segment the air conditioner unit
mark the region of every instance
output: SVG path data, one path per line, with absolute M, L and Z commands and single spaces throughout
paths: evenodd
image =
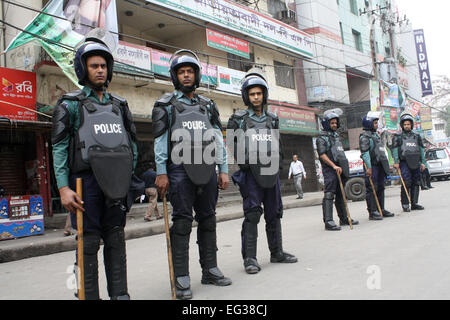
M 277 18 L 282 21 L 286 21 L 291 22 L 289 21 L 295 22 L 296 20 L 296 15 L 295 11 L 291 10 L 282 10 L 277 13 Z

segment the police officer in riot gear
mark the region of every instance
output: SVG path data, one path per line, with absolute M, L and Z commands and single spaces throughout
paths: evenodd
M 86 299 L 99 299 L 97 254 L 100 246 L 100 239 L 104 241 L 104 261 L 108 293 L 111 299 L 129 300 L 127 284 L 126 254 L 124 228 L 126 220 L 126 198 L 131 179 L 137 160 L 136 131 L 126 99 L 105 91 L 112 78 L 114 59 L 108 47 L 100 40 L 88 37 L 76 52 L 74 63 L 76 74 L 83 89 L 64 95 L 58 102 L 53 115 L 52 142 L 55 174 L 62 204 L 70 213 L 73 228 L 77 229 L 75 212 L 78 208 L 83 211 L 84 249 L 84 283 Z M 83 200 L 74 192 L 76 178 L 83 178 Z
M 418 204 L 419 193 L 420 189 L 420 172 L 426 169 L 425 162 L 426 164 L 423 141 L 419 134 L 418 134 L 413 131 L 414 123 L 414 119 L 412 115 L 408 113 L 403 113 L 400 118 L 400 124 L 402 132 L 394 135 L 392 152 L 395 164 L 394 167 L 401 172 L 402 177 L 408 190 L 411 200 L 411 208 L 410 208 L 407 194 L 402 184 L 401 193 L 401 202 L 403 211 L 408 212 L 411 210 L 422 210 L 425 208 Z
M 366 196 L 367 208 L 370 220 L 381 220 L 385 217 L 392 217 L 395 215 L 385 209 L 385 197 L 384 193 L 386 176 L 389 175 L 389 162 L 385 152 L 385 149 L 377 132 L 378 127 L 379 113 L 370 111 L 362 120 L 362 124 L 364 132 L 360 135 L 360 145 L 361 157 L 365 163 L 364 170 L 366 174 L 365 184 L 366 188 Z M 381 214 L 379 213 L 369 177 L 371 177 L 382 212 Z
M 258 273 L 261 269 L 257 261 L 257 239 L 258 235 L 257 226 L 263 213 L 266 224 L 266 231 L 268 244 L 271 255 L 270 262 L 275 263 L 297 263 L 297 258 L 293 255 L 283 251 L 281 221 L 283 210 L 281 194 L 279 172 L 281 164 L 281 152 L 279 136 L 279 121 L 277 116 L 265 109 L 268 97 L 268 86 L 265 80 L 261 75 L 251 73 L 246 75 L 241 87 L 242 96 L 244 103 L 249 109 L 236 111 L 229 119 L 227 129 L 227 145 L 233 144 L 235 158 L 240 168 L 232 177 L 234 183 L 238 184 L 243 200 L 244 219 L 241 232 L 242 246 L 241 252 L 243 257 L 245 271 L 250 274 Z M 269 163 L 262 161 L 264 156 L 270 159 Z M 243 144 L 245 148 L 238 148 Z M 245 154 L 237 155 L 241 151 Z M 253 156 L 256 150 L 257 156 Z M 260 205 L 264 204 L 264 210 Z M 276 148 L 271 148 L 272 144 Z
M 340 230 L 342 225 L 350 225 L 347 217 L 345 205 L 337 175 L 341 175 L 344 186 L 349 174 L 349 165 L 340 140 L 337 131 L 340 126 L 339 117 L 342 113 L 342 109 L 333 109 L 325 111 L 321 122 L 323 130 L 322 134 L 316 139 L 316 147 L 322 167 L 324 179 L 324 196 L 322 204 L 323 212 L 323 220 L 325 224 L 325 230 L 335 231 Z M 340 226 L 337 226 L 333 219 L 333 199 L 340 221 Z M 360 222 L 352 220 L 352 225 L 356 225 Z
M 228 169 L 218 108 L 213 101 L 203 96 L 195 94 L 195 89 L 199 87 L 201 76 L 201 66 L 195 54 L 188 50 L 180 50 L 171 57 L 170 74 L 175 90 L 162 96 L 155 103 L 152 114 L 152 123 L 155 140 L 155 156 L 157 171 L 156 186 L 162 198 L 168 190 L 173 209 L 172 218 L 173 224 L 170 230 L 172 252 L 177 299 L 192 299 L 192 292 L 190 288 L 189 263 L 189 242 L 193 219 L 192 209 L 196 210 L 195 219 L 198 223 L 197 237 L 202 275 L 201 283 L 222 286 L 230 285 L 232 281 L 223 275 L 217 265 L 216 226 L 216 205 L 218 197 L 218 189 L 226 189 L 228 185 Z M 212 161 L 207 159 L 208 150 L 215 150 L 211 155 L 215 157 Z M 216 174 L 216 165 L 219 165 L 219 175 Z M 183 52 L 191 54 L 179 55 Z M 195 154 L 201 154 L 196 158 Z

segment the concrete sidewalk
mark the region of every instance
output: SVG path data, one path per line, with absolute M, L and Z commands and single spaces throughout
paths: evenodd
M 56 228 L 47 228 L 44 234 L 35 236 L 0 241 L 0 263 L 40 256 L 61 252 L 75 250 L 77 245 L 74 235 L 65 237 L 63 234 L 64 229 Z M 125 229 L 126 240 L 132 239 L 164 233 L 164 219 L 156 220 L 148 222 L 143 219 L 144 213 L 148 204 L 135 204 L 127 217 L 127 223 Z M 220 195 L 216 211 L 217 223 L 234 219 L 239 219 L 243 217 L 242 200 L 241 196 L 234 196 L 220 197 Z M 284 210 L 296 208 L 302 208 L 322 204 L 323 192 L 312 192 L 310 193 L 305 193 L 303 199 L 296 199 L 296 195 L 284 196 L 283 201 Z M 399 189 L 391 186 L 386 189 L 386 197 L 399 196 Z M 157 203 L 162 214 L 162 203 Z M 169 222 L 170 220 L 171 207 L 169 202 Z M 65 220 L 65 214 L 61 218 Z M 303 211 L 300 209 L 299 214 Z M 196 226 L 195 221 L 193 226 Z

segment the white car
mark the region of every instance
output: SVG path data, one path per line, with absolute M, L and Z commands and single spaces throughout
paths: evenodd
M 446 148 L 434 148 L 427 150 L 425 155 L 428 164 L 429 172 L 432 178 L 441 180 L 450 178 L 450 150 L 447 146 Z

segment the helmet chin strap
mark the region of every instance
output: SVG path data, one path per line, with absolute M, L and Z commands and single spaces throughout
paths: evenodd
M 87 78 L 86 85 L 89 87 L 94 90 L 99 91 L 105 91 L 108 86 L 108 81 L 105 81 L 102 85 L 98 85 L 98 86 L 94 84 L 88 79 Z

